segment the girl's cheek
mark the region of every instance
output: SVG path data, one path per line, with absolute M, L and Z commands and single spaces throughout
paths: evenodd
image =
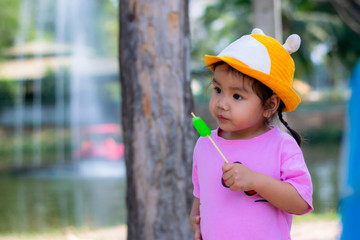
M 212 95 L 209 102 L 209 106 L 210 110 L 215 108 L 216 106 L 216 97 Z
M 211 114 L 214 115 L 215 106 L 216 106 L 215 102 L 213 98 L 212 96 L 209 102 L 209 109 Z

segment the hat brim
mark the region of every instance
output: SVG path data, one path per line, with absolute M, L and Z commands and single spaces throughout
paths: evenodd
M 301 102 L 300 98 L 294 90 L 280 79 L 275 78 L 270 75 L 253 69 L 248 66 L 240 61 L 231 57 L 223 56 L 217 56 L 205 55 L 205 63 L 210 69 L 210 70 L 214 71 L 214 64 L 221 61 L 225 62 L 232 67 L 236 69 L 242 73 L 251 77 L 261 82 L 267 86 L 275 92 L 284 103 L 285 107 L 284 112 L 290 112 L 296 109 L 300 102 Z

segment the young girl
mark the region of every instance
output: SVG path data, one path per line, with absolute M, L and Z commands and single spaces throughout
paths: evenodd
M 300 102 L 300 98 L 292 88 L 293 75 L 295 68 L 290 53 L 297 51 L 300 45 L 299 35 L 291 35 L 283 45 L 263 33 L 260 29 L 254 29 L 251 35 L 245 35 L 228 46 L 217 56 L 205 55 L 205 64 L 214 72 L 213 81 L 213 91 L 209 105 L 210 112 L 218 124 L 218 128 L 212 132 L 211 136 L 230 163 L 225 163 L 208 138 L 200 137 L 194 149 L 193 169 L 194 201 L 190 216 L 191 225 L 195 233 L 193 239 L 218 240 L 233 240 L 238 239 L 253 240 L 260 239 L 273 240 L 290 239 L 290 232 L 293 214 L 305 214 L 312 210 L 312 187 L 311 178 L 300 148 L 301 138 L 283 119 L 282 112 L 289 112 L 294 110 Z M 291 135 L 282 131 L 276 126 L 271 125 L 271 121 L 276 113 Z

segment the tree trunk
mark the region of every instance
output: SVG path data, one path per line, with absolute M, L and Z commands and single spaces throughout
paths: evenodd
M 252 0 L 253 9 L 254 13 L 254 19 L 255 27 L 261 28 L 265 34 L 272 37 L 276 39 L 281 43 L 283 42 L 282 36 L 282 32 L 281 9 L 281 0 Z
M 192 201 L 192 190 L 191 177 L 192 157 L 195 135 L 191 122 L 191 112 L 193 108 L 193 102 L 190 87 L 190 44 L 189 35 L 188 0 L 120 0 L 120 48 L 119 52 L 122 96 L 122 122 L 124 133 L 126 166 L 127 170 L 127 182 L 128 240 L 145 239 L 161 240 L 192 239 L 192 231 L 188 222 L 188 216 Z

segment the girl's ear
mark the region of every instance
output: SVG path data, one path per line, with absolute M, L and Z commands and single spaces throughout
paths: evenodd
M 264 113 L 263 113 L 265 118 L 271 118 L 276 112 L 277 111 L 280 104 L 280 98 L 275 94 L 273 94 L 266 102 L 264 108 Z

